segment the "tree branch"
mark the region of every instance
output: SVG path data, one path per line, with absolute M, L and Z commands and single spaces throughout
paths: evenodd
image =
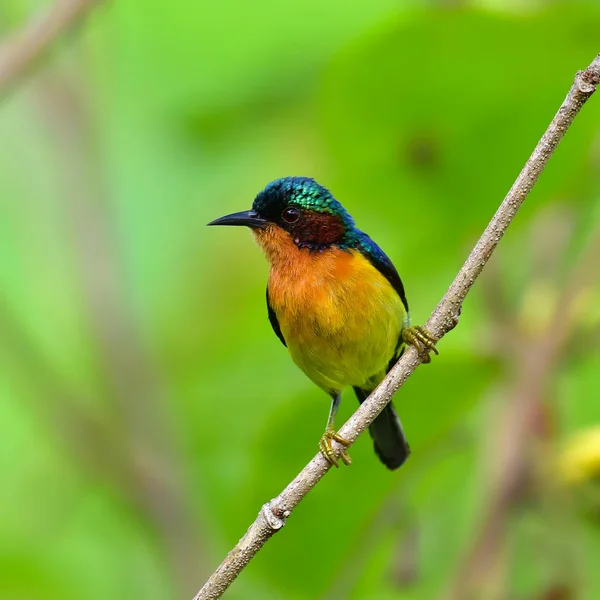
M 465 297 L 469 291 L 540 175 L 558 144 L 582 107 L 593 93 L 600 82 L 600 53 L 585 71 L 578 72 L 566 98 L 510 190 L 443 298 L 433 312 L 425 327 L 439 340 L 457 325 Z M 270 537 L 282 528 L 292 511 L 332 466 L 318 453 L 280 495 L 263 506 L 256 520 L 198 593 L 193 600 L 207 600 L 219 598 Z M 339 434 L 352 443 L 365 431 L 421 362 L 416 349 L 409 347 L 402 357 L 379 386 L 342 427 Z M 336 442 L 336 454 L 343 450 Z
M 5 44 L 0 55 L 0 100 L 15 82 L 31 68 L 56 39 L 86 15 L 89 11 L 103 0 L 57 0 L 56 4 L 43 16 L 32 19 L 21 32 Z

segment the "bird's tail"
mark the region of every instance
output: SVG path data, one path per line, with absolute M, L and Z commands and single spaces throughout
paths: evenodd
M 393 470 L 399 468 L 408 458 L 410 454 L 410 448 L 405 436 L 400 420 L 391 401 L 378 416 L 370 427 L 370 434 L 373 439 L 375 452 L 381 461 L 388 469 Z M 361 404 L 369 396 L 370 392 L 358 388 L 354 388 L 357 398 Z

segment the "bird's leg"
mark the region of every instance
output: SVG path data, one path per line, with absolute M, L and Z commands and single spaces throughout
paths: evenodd
M 437 356 L 439 353 L 435 345 L 438 340 L 428 331 L 424 328 L 420 326 L 410 326 L 402 330 L 402 337 L 404 342 L 415 347 L 423 363 L 427 363 L 431 362 L 430 351 L 434 352 Z
M 319 442 L 319 448 L 322 454 L 329 463 L 337 468 L 339 465 L 332 444 L 332 439 L 346 447 L 350 445 L 349 441 L 342 437 L 335 431 L 334 426 L 335 417 L 341 400 L 341 393 L 332 393 L 332 403 L 325 431 Z M 352 461 L 345 449 L 340 456 L 345 465 L 350 465 Z

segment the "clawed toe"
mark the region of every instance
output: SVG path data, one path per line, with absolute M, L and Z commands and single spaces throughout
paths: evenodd
M 327 429 L 324 433 L 319 442 L 319 449 L 324 457 L 332 466 L 339 467 L 338 460 L 333 449 L 332 440 L 334 440 L 346 447 L 350 445 L 350 442 L 341 436 L 332 429 Z M 344 450 L 340 455 L 341 460 L 345 465 L 349 466 L 352 462 L 348 453 Z
M 421 326 L 412 326 L 403 330 L 403 338 L 406 343 L 415 347 L 423 363 L 427 363 L 431 362 L 430 351 L 437 355 L 439 353 L 435 345 L 437 340 L 431 333 Z

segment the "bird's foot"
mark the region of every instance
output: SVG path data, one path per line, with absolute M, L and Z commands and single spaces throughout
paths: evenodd
M 435 345 L 438 340 L 431 333 L 421 326 L 411 326 L 405 329 L 402 332 L 404 342 L 414 347 L 417 351 L 423 363 L 428 363 L 432 361 L 429 353 L 431 351 L 438 355 L 439 353 Z
M 324 457 L 332 466 L 339 467 L 338 460 L 335 454 L 332 444 L 332 440 L 334 440 L 346 447 L 350 445 L 350 442 L 341 436 L 331 428 L 327 428 L 324 433 L 319 442 L 319 449 Z M 352 463 L 351 458 L 345 450 L 339 455 L 344 464 L 348 466 Z

